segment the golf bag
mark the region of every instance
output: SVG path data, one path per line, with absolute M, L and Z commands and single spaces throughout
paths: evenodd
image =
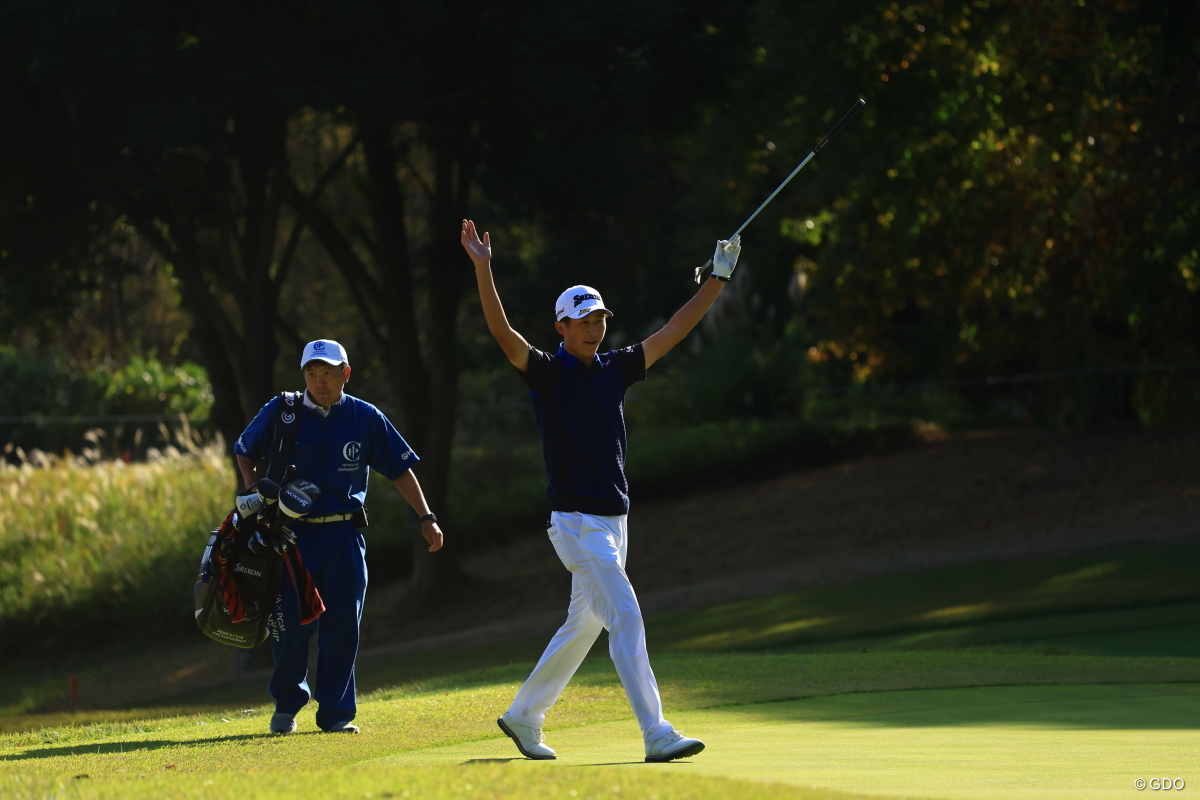
M 324 610 L 324 605 L 296 546 L 294 535 L 285 523 L 287 516 L 281 511 L 277 481 L 287 481 L 291 476 L 291 468 L 285 466 L 298 425 L 298 393 L 284 393 L 274 434 L 268 477 L 259 483 L 276 487 L 275 497 L 252 517 L 241 517 L 236 510 L 230 512 L 217 530 L 213 531 L 201 558 L 200 571 L 194 587 L 194 605 L 196 624 L 212 640 L 248 650 L 267 639 L 284 569 L 289 573 L 300 602 L 301 624 L 313 622 Z M 316 486 L 306 485 L 310 493 L 316 494 Z

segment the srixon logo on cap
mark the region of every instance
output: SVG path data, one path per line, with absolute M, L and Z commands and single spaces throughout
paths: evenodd
M 591 293 L 576 295 L 573 298 L 575 308 L 585 301 L 590 299 L 599 301 L 600 297 Z

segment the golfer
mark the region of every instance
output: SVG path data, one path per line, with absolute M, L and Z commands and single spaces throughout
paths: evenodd
M 462 221 L 461 243 L 475 265 L 480 298 L 489 329 L 528 387 L 541 437 L 549 482 L 547 494 L 551 511 L 548 535 L 563 565 L 573 574 L 568 616 L 498 724 L 527 758 L 555 759 L 555 751 L 544 743 L 542 723 L 603 628 L 608 631 L 611 657 L 644 736 L 646 761 L 663 762 L 695 755 L 706 747 L 702 741 L 681 735 L 664 717 L 658 688 L 648 658 L 640 606 L 626 574 L 628 487 L 624 469 L 627 448 L 622 404 L 627 387 L 645 378 L 646 370 L 681 341 L 703 317 L 732 273 L 740 250 L 739 238 L 718 242 L 712 276 L 660 331 L 630 347 L 598 353 L 611 313 L 595 289 L 580 284 L 563 291 L 555 306 L 555 328 L 563 340 L 554 354 L 537 350 L 509 325 L 492 278 L 490 235 L 479 236 L 472 220 Z
M 313 695 L 318 703 L 316 725 L 325 732 L 358 733 L 354 669 L 359 642 L 359 626 L 367 585 L 366 542 L 357 525 L 365 525 L 364 507 L 370 470 L 374 469 L 393 482 L 422 521 L 421 531 L 432 552 L 441 548 L 444 539 L 412 469 L 419 459 L 379 408 L 343 392 L 351 373 L 345 348 L 335 340 L 323 339 L 306 344 L 300 362 L 306 386 L 300 405 L 297 434 L 288 458 L 296 467 L 296 477 L 314 482 L 321 490 L 310 516 L 289 523 L 297 538 L 296 545 L 324 601 L 325 611 L 316 623 L 301 625 L 297 594 L 291 582 L 284 580 L 269 622 L 275 668 L 268 688 L 277 705 L 269 726 L 273 733 L 287 734 L 296 731 L 295 716 Z M 262 408 L 236 442 L 234 450 L 246 490 L 239 498 L 239 507 L 263 503 L 254 490 L 256 463 L 269 454 L 282 399 L 275 397 Z M 317 672 L 315 690 L 310 692 L 308 681 L 309 642 L 317 634 Z

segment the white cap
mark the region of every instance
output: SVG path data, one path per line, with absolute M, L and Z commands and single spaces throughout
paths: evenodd
M 308 343 L 304 348 L 301 363 L 301 369 L 311 361 L 318 360 L 337 365 L 344 363 L 348 365 L 348 355 L 344 347 L 335 340 L 321 339 Z
M 569 288 L 560 295 L 556 303 L 556 321 L 568 318 L 579 319 L 594 311 L 599 310 L 605 311 L 611 317 L 614 313 L 605 307 L 598 291 L 591 287 L 584 285 L 577 285 Z

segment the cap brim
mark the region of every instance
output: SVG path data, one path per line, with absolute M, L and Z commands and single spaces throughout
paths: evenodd
M 570 318 L 575 319 L 579 319 L 595 311 L 603 311 L 610 316 L 616 316 L 611 310 L 599 305 L 573 310 L 560 319 Z
M 334 366 L 338 366 L 344 362 L 339 359 L 336 359 L 328 356 L 318 355 L 314 355 L 302 364 L 302 369 L 306 366 L 314 361 L 320 361 Z

